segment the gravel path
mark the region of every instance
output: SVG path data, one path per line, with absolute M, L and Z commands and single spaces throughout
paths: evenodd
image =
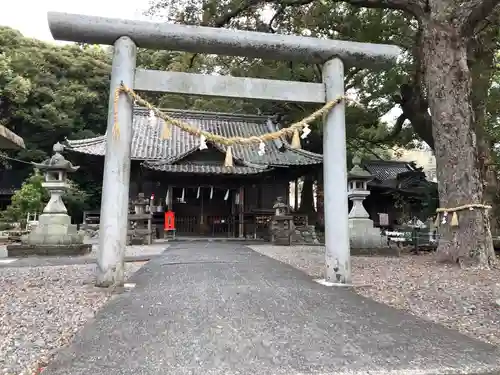
M 500 307 L 495 304 L 495 299 L 500 298 L 500 270 L 463 270 L 455 266 L 435 263 L 431 255 L 405 255 L 399 258 L 379 257 L 352 257 L 352 270 L 354 290 L 364 296 L 420 317 L 459 331 L 464 334 L 492 344 L 500 346 Z M 251 248 L 265 255 L 291 265 L 307 273 L 315 278 L 323 278 L 324 254 L 324 247 L 316 246 L 283 246 L 257 245 Z
M 93 286 L 91 282 L 94 274 L 95 265 L 76 265 L 72 266 L 21 268 L 0 268 L 0 375 L 32 375 L 39 363 L 43 364 L 59 348 L 69 342 L 75 333 L 112 297 L 112 293 Z M 128 277 L 140 268 L 142 263 L 126 264 L 126 277 Z

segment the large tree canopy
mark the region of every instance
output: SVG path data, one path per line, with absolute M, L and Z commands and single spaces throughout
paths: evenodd
M 68 136 L 81 137 L 101 133 L 105 127 L 110 60 L 106 51 L 98 47 L 79 46 L 75 44 L 59 46 L 24 37 L 19 32 L 2 26 L 0 34 L 0 118 L 3 124 L 10 128 L 26 140 L 27 150 L 21 156 L 29 160 L 40 159 L 50 153 L 55 139 L 61 140 Z
M 27 145 L 27 149 L 11 155 L 26 161 L 40 161 L 49 155 L 53 144 L 67 137 L 73 139 L 89 137 L 104 133 L 106 126 L 109 89 L 110 59 L 109 50 L 100 47 L 74 44 L 60 46 L 24 37 L 17 31 L 4 27 L 0 30 L 0 117 L 2 123 L 23 137 Z M 257 62 L 234 58 L 220 59 L 208 56 L 195 56 L 191 54 L 166 51 L 141 50 L 138 55 L 138 66 L 151 69 L 198 72 L 203 73 L 217 71 L 223 74 L 274 77 L 285 79 L 319 80 L 317 68 L 297 64 L 291 71 L 288 64 L 264 61 Z M 295 120 L 314 108 L 271 102 L 193 97 L 147 93 L 146 97 L 162 108 L 176 108 L 239 113 L 254 113 L 277 114 L 283 122 Z M 349 143 L 352 148 L 361 149 L 368 154 L 381 154 L 380 150 L 374 150 L 373 139 L 387 133 L 386 128 L 380 125 L 378 120 L 381 109 L 376 106 L 349 110 L 350 122 L 355 125 L 349 127 Z M 306 146 L 321 152 L 321 139 L 317 136 Z M 97 167 L 93 179 L 100 184 L 99 172 Z M 100 192 L 95 187 L 87 186 L 91 190 L 95 190 L 95 202 Z M 85 158 L 74 156 L 80 164 L 85 164 Z M 355 135 L 365 135 L 362 140 Z M 30 172 L 27 166 L 25 176 Z
M 60 46 L 24 37 L 18 31 L 5 27 L 0 27 L 0 122 L 24 138 L 27 149 L 9 155 L 28 162 L 34 161 L 39 162 L 51 155 L 53 145 L 65 138 L 82 138 L 102 134 L 106 126 L 110 63 L 109 53 L 100 47 L 82 46 L 75 44 Z M 73 176 L 83 189 L 92 191 L 90 203 L 99 201 L 101 180 L 96 172 L 96 179 L 91 172 L 89 175 L 77 174 Z M 5 161 L 0 159 L 4 168 L 15 168 L 19 183 L 33 171 L 29 164 L 16 163 L 9 160 Z
M 169 8 L 169 15 L 177 22 L 264 31 L 274 33 L 288 33 L 380 43 L 395 43 L 405 48 L 407 56 L 395 67 L 382 73 L 352 68 L 346 72 L 346 88 L 356 94 L 357 104 L 350 104 L 347 111 L 347 142 L 351 149 L 379 155 L 384 148 L 395 143 L 403 146 L 413 144 L 415 134 L 434 149 L 437 157 L 441 204 L 447 207 L 494 199 L 497 183 L 493 149 L 498 139 L 497 86 L 491 85 L 497 71 L 492 68 L 498 46 L 498 29 L 490 25 L 498 21 L 498 1 L 463 1 L 459 4 L 453 1 L 387 0 L 307 0 L 273 1 L 243 0 L 192 0 L 180 3 L 172 0 L 155 0 L 150 10 L 153 14 Z M 7 28 L 0 28 L 0 119 L 26 139 L 29 150 L 17 155 L 26 160 L 39 160 L 47 155 L 53 143 L 65 137 L 77 138 L 104 132 L 105 128 L 109 81 L 109 55 L 107 50 L 96 47 L 73 45 L 61 47 L 22 37 L 19 33 Z M 159 69 L 311 81 L 320 81 L 322 67 L 303 64 L 211 56 L 201 56 L 184 53 L 139 50 L 138 66 Z M 147 94 L 148 98 L 162 107 L 187 108 L 227 112 L 274 113 L 284 123 L 294 120 L 312 110 L 312 106 L 281 103 L 187 97 L 176 95 Z M 463 212 L 460 229 L 447 231 L 439 251 L 451 260 L 473 260 L 485 264 L 492 261 L 488 220 L 481 210 Z M 400 105 L 402 113 L 391 132 L 379 120 L 395 103 Z M 315 134 L 305 146 L 317 152 L 321 152 L 321 125 L 317 124 Z M 481 180 L 488 181 L 484 187 Z
M 181 4 L 168 0 L 156 0 L 150 10 L 150 14 L 169 9 L 171 18 L 175 21 L 219 27 L 231 27 L 271 32 L 307 34 L 319 37 L 353 39 L 364 41 L 398 43 L 407 49 L 408 57 L 397 73 L 348 72 L 359 78 L 356 87 L 361 100 L 379 106 L 390 104 L 387 96 L 400 92 L 392 97 L 401 107 L 403 113 L 398 120 L 395 131 L 402 128 L 405 120 L 409 120 L 416 134 L 434 149 L 437 161 L 440 199 L 442 206 L 451 208 L 468 204 L 481 203 L 485 198 L 483 182 L 489 174 L 496 177 L 487 166 L 491 160 L 486 120 L 491 120 L 485 114 L 489 85 L 492 77 L 484 74 L 485 69 L 473 69 L 480 63 L 491 67 L 493 56 L 489 51 L 494 50 L 498 41 L 498 0 L 473 0 L 457 2 L 452 0 L 300 0 L 278 1 L 240 0 L 195 0 Z M 458 229 L 446 228 L 438 252 L 447 260 L 486 265 L 494 263 L 489 218 L 483 210 L 461 211 L 461 224 Z M 473 94 L 473 84 L 478 84 L 477 95 Z M 373 87 L 380 94 L 373 98 Z M 479 86 L 482 77 L 484 84 Z

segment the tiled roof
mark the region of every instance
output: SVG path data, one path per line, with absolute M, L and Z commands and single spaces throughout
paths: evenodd
M 144 107 L 134 109 L 132 149 L 131 154 L 132 159 L 147 161 L 162 161 L 167 164 L 173 163 L 180 160 L 185 156 L 197 150 L 199 139 L 173 126 L 170 139 L 164 140 L 160 139 L 164 121 L 156 117 L 152 124 Z M 213 133 L 229 137 L 259 135 L 277 130 L 276 126 L 264 116 L 238 115 L 191 111 L 171 110 L 166 112 L 173 117 L 183 120 L 191 125 Z M 235 159 L 248 164 L 254 164 L 262 166 L 284 166 L 320 164 L 323 156 L 303 150 L 292 149 L 286 141 L 278 140 L 277 142 L 266 142 L 266 153 L 262 156 L 258 155 L 258 145 L 241 146 L 237 145 L 233 146 L 233 155 Z M 83 140 L 66 140 L 65 145 L 68 150 L 86 154 L 105 155 L 106 144 L 105 135 Z M 220 145 L 214 145 L 224 152 L 227 147 Z
M 368 185 L 372 187 L 377 186 L 385 189 L 394 190 L 411 193 L 412 194 L 418 194 L 426 191 L 433 182 L 426 181 L 425 173 L 418 169 L 411 163 L 400 161 L 391 161 L 377 160 L 375 161 L 365 161 L 363 164 L 365 169 L 369 171 L 373 175 L 374 179 Z
M 215 165 L 189 164 L 169 164 L 162 162 L 145 162 L 144 166 L 150 169 L 165 172 L 183 173 L 200 174 L 218 174 L 243 175 L 258 174 L 262 172 L 266 169 L 241 166 L 225 167 L 222 165 L 219 166 Z
M 397 179 L 398 175 L 402 173 L 416 170 L 408 162 L 396 161 L 374 160 L 370 160 L 363 163 L 364 168 L 370 172 L 374 178 L 380 181 L 384 181 L 393 179 Z

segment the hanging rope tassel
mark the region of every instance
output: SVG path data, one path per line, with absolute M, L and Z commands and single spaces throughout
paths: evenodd
M 458 216 L 457 212 L 453 212 L 453 213 L 450 224 L 452 228 L 453 227 L 458 227 L 459 223 L 458 220 Z
M 300 135 L 298 129 L 295 129 L 293 135 L 291 143 L 291 147 L 294 149 L 301 149 Z
M 167 121 L 163 121 L 162 131 L 161 135 L 161 139 L 164 140 L 170 139 L 171 135 L 171 127 L 169 123 Z
M 120 135 L 120 131 L 118 121 L 118 106 L 119 98 L 121 90 L 119 86 L 115 91 L 114 100 L 114 109 L 113 107 L 114 113 L 113 112 L 114 117 L 113 126 L 112 132 L 113 136 L 114 139 L 118 139 Z
M 117 122 L 115 122 L 113 126 L 113 130 L 112 131 L 114 140 L 115 139 L 119 139 L 120 135 L 120 131 L 119 126 Z
M 224 163 L 224 167 L 233 167 L 233 161 L 232 150 L 232 146 L 228 146 L 226 152 L 225 160 Z

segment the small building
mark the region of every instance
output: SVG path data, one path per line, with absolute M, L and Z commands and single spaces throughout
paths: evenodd
M 368 187 L 371 193 L 364 202 L 365 207 L 369 214 L 375 225 L 379 225 L 379 213 L 384 213 L 389 215 L 389 225 L 393 226 L 413 217 L 417 217 L 423 221 L 429 216 L 433 214 L 438 206 L 437 188 L 437 184 L 427 179 L 424 171 L 412 162 L 389 160 L 366 160 L 361 164 L 372 176 L 372 180 L 368 183 Z
M 208 149 L 199 150 L 200 139 L 173 126 L 169 139 L 160 139 L 164 123 L 160 118 L 149 119 L 147 109 L 135 108 L 133 118 L 133 132 L 131 152 L 131 172 L 130 199 L 141 193 L 153 197 L 154 209 L 160 212 L 169 209 L 175 212 L 177 233 L 184 235 L 216 235 L 241 237 L 251 235 L 257 225 L 265 220 L 264 216 L 272 214 L 272 208 L 277 197 L 283 197 L 288 205 L 289 193 L 289 182 L 302 176 L 322 163 L 322 155 L 291 147 L 287 140 L 282 138 L 266 143 L 265 154 L 259 155 L 259 145 L 232 145 L 234 167 L 223 167 L 227 148 L 223 145 L 207 142 Z M 228 137 L 239 136 L 244 137 L 257 136 L 276 131 L 279 127 L 269 117 L 179 110 L 167 110 L 169 115 L 206 131 Z M 79 140 L 65 140 L 66 150 L 99 158 L 102 164 L 106 148 L 106 136 L 100 136 L 95 138 Z

